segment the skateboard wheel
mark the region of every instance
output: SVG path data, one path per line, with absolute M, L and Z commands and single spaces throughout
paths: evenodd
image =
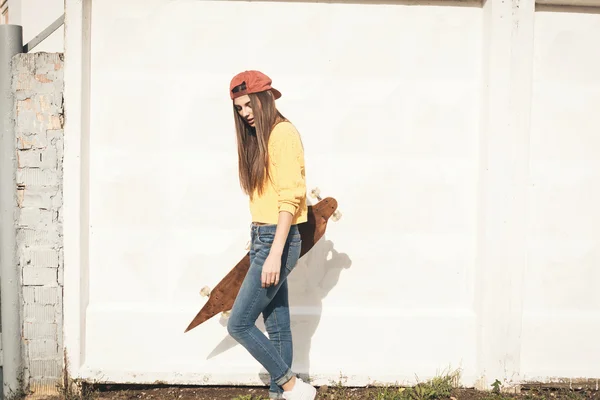
M 228 311 L 224 311 L 223 310 L 222 315 L 224 318 L 229 318 L 230 314 L 231 314 L 231 310 L 226 310 Z
M 210 288 L 207 286 L 206 286 L 201 289 L 200 294 L 204 297 L 209 297 L 210 295 Z
M 342 216 L 341 212 L 337 210 L 333 213 L 332 218 L 332 220 L 336 222 L 340 220 Z
M 317 187 L 313 189 L 312 189 L 310 193 L 311 193 L 311 197 L 316 198 L 320 200 L 320 193 L 321 193 L 319 188 Z

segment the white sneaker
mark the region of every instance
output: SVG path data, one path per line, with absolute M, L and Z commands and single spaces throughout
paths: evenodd
M 314 400 L 317 392 L 315 388 L 311 385 L 302 381 L 300 378 L 296 378 L 296 381 L 291 391 L 284 391 L 283 398 L 287 400 Z

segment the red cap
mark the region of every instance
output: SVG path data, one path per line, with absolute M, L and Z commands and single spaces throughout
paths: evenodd
M 271 86 L 272 80 L 266 75 L 258 71 L 251 70 L 242 72 L 237 75 L 231 80 L 230 87 L 230 94 L 231 100 L 247 94 L 260 92 L 270 90 L 273 92 L 275 99 L 281 98 L 281 93 Z M 233 92 L 234 88 L 239 86 L 241 86 L 240 90 Z

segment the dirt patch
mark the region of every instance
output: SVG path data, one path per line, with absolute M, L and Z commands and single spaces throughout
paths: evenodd
M 125 400 L 142 399 L 153 400 L 155 399 L 164 400 L 230 400 L 238 397 L 245 396 L 250 400 L 268 398 L 268 390 L 264 388 L 217 387 L 166 387 L 164 388 L 136 389 L 116 390 L 112 390 L 105 392 L 97 392 L 97 396 L 93 400 Z
M 319 388 L 318 400 L 407 400 L 460 400 L 600 400 L 600 392 L 596 390 L 540 389 L 526 389 L 517 394 L 496 393 L 479 391 L 472 389 L 453 389 L 451 395 L 446 397 L 433 397 L 429 394 L 421 396 L 414 394 L 408 396 L 400 391 L 398 387 L 383 388 L 379 387 L 357 388 L 335 386 L 333 387 L 323 386 Z M 247 387 L 186 387 L 178 386 L 152 387 L 107 385 L 100 387 L 95 387 L 88 395 L 73 397 L 69 396 L 67 400 L 173 400 L 261 400 L 268 399 L 268 393 L 267 388 Z M 66 400 L 64 396 L 46 397 L 46 400 Z

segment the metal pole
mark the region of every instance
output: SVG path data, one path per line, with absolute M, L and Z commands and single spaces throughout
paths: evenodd
M 20 309 L 21 307 L 20 296 L 21 281 L 19 277 L 16 259 L 16 225 L 15 221 L 16 199 L 16 153 L 15 124 L 13 111 L 14 107 L 12 88 L 12 70 L 11 61 L 13 56 L 23 51 L 22 27 L 17 25 L 0 25 L 0 302 L 3 362 L 3 391 L 5 399 L 11 399 L 21 394 L 23 390 L 20 384 L 22 375 L 21 334 Z
M 23 51 L 24 53 L 28 53 L 43 41 L 61 26 L 64 24 L 65 16 L 63 12 L 63 15 L 57 19 L 49 26 L 43 31 L 26 44 L 25 45 Z

